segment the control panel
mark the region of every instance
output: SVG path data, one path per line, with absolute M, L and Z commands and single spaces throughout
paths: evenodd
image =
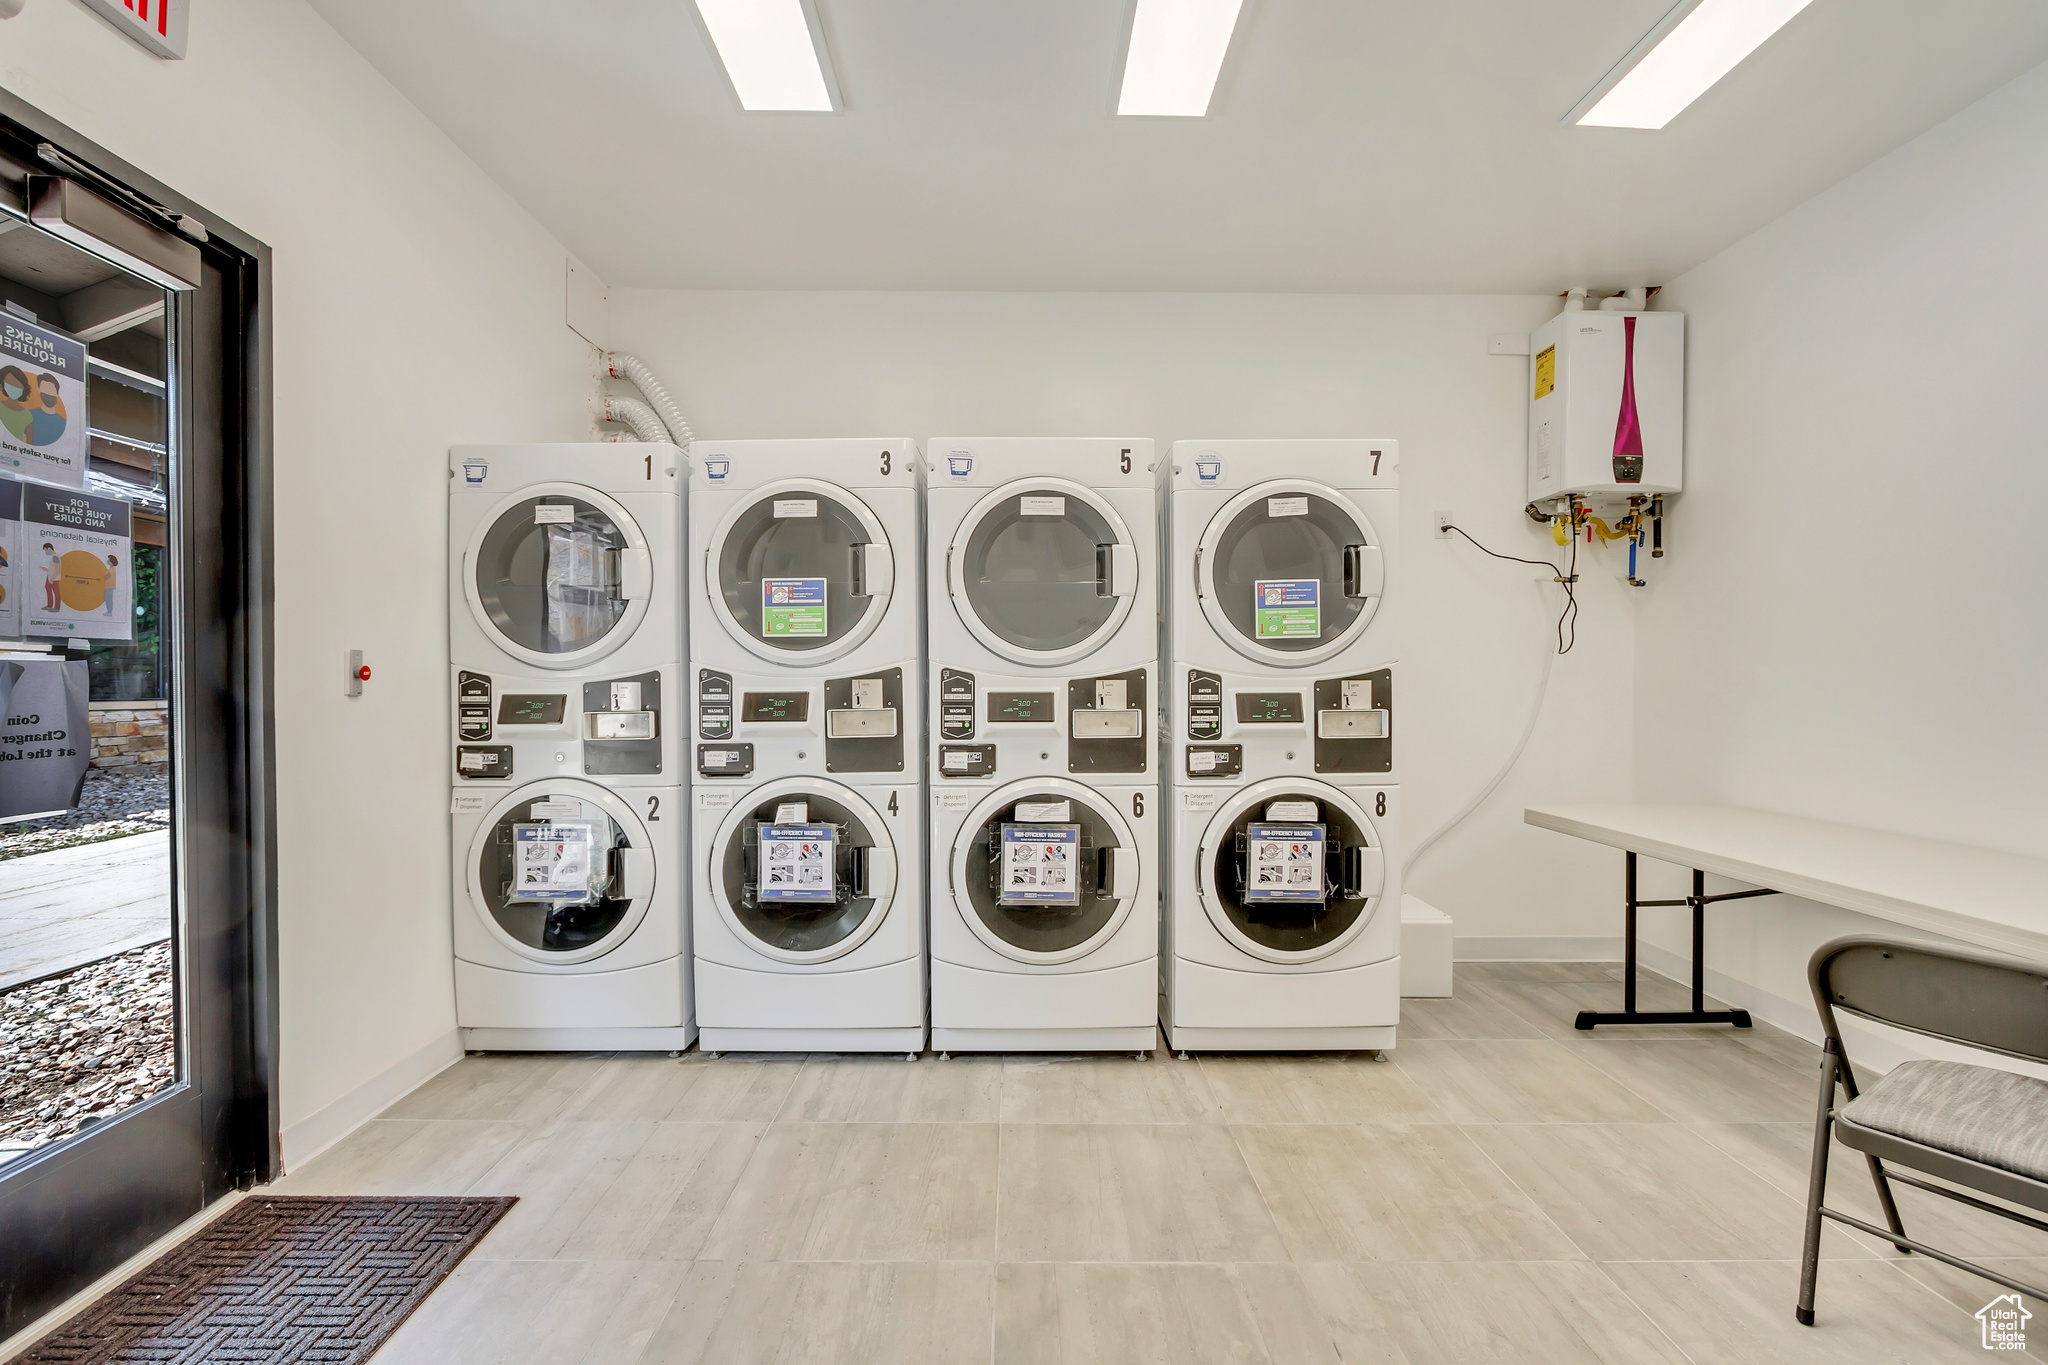
M 1190 670 L 1187 683 L 1187 738 L 1191 740 L 1217 740 L 1222 735 L 1222 678 L 1219 674 L 1197 670 Z
M 1318 773 L 1384 773 L 1392 770 L 1391 714 L 1393 706 L 1391 669 L 1383 669 L 1346 678 L 1317 679 L 1314 686 L 1315 723 L 1314 766 Z
M 1147 770 L 1148 751 L 1145 742 L 1146 670 L 1141 668 L 1127 673 L 1074 679 L 1068 681 L 1068 771 L 1072 773 L 1141 773 Z
M 827 679 L 824 685 L 826 771 L 837 773 L 902 772 L 904 764 L 903 670 L 899 668 L 864 677 Z
M 492 680 L 488 675 L 466 671 L 458 673 L 457 701 L 458 711 L 458 739 L 467 743 L 483 742 L 492 739 Z
M 953 669 L 942 669 L 939 693 L 939 715 L 940 737 L 945 740 L 970 740 L 974 738 L 976 726 L 976 683 L 973 674 Z
M 709 740 L 730 739 L 733 733 L 733 684 L 731 675 L 710 670 L 700 670 L 698 677 L 698 738 Z
M 657 671 L 638 675 L 585 683 L 582 690 L 583 720 L 583 770 L 588 775 L 653 775 L 663 771 L 659 719 L 661 684 Z

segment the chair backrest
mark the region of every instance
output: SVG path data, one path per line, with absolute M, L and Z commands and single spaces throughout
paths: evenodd
M 1817 948 L 1809 963 L 1810 982 L 1826 1033 L 1840 1043 L 1832 1012 L 1838 1010 L 1932 1037 L 2019 1058 L 2048 1062 L 2048 968 L 2013 958 L 1888 939 L 1858 936 L 1836 939 Z

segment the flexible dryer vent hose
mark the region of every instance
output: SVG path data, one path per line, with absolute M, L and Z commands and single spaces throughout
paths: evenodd
M 664 442 L 671 439 L 660 418 L 649 405 L 634 399 L 607 395 L 600 400 L 597 406 L 597 414 L 601 420 L 620 423 L 630 428 L 637 440 L 648 442 Z
M 688 446 L 693 439 L 693 433 L 682 412 L 651 367 L 638 357 L 629 353 L 608 351 L 604 355 L 605 370 L 610 377 L 627 380 L 639 389 L 667 429 L 667 438 L 680 446 Z M 658 440 L 662 437 L 646 437 L 643 433 L 643 439 Z

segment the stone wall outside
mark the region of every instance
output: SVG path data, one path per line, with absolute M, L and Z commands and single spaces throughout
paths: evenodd
M 101 768 L 115 768 L 166 762 L 168 757 L 168 727 L 167 704 L 162 702 L 109 702 L 90 704 L 90 728 L 92 740 L 91 766 Z

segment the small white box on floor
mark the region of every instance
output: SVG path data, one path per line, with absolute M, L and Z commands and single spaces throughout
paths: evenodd
M 1403 895 L 1401 905 L 1401 996 L 1406 997 L 1450 997 L 1453 992 L 1454 922 L 1439 909 L 1413 895 Z

